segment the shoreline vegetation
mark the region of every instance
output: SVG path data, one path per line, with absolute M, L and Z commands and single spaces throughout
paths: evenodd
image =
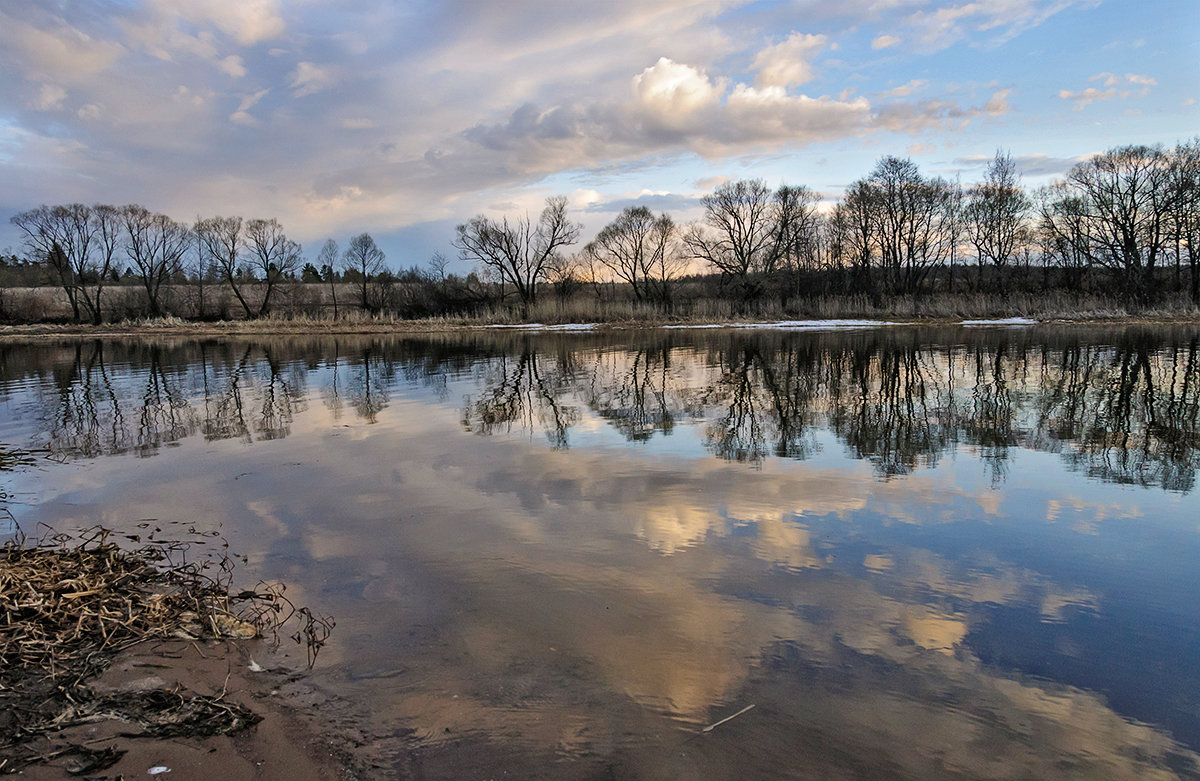
M 783 316 L 777 313 L 735 316 L 671 317 L 644 311 L 601 312 L 546 309 L 527 319 L 510 317 L 464 318 L 443 317 L 408 319 L 386 314 L 336 319 L 306 316 L 275 316 L 251 320 L 190 321 L 175 317 L 141 318 L 94 324 L 54 322 L 0 325 L 0 341 L 42 337 L 128 337 L 177 336 L 216 337 L 310 335 L 385 335 L 426 334 L 504 330 L 527 332 L 549 331 L 558 333 L 691 328 L 777 328 L 783 330 L 830 330 L 838 328 L 941 326 L 979 327 L 983 326 L 1106 325 L 1200 325 L 1200 310 L 1189 306 L 1130 309 L 1111 302 L 1107 305 L 1074 309 L 1063 306 L 1033 307 L 1023 306 L 1006 309 L 986 308 L 982 313 L 970 307 L 934 313 L 920 313 L 908 308 L 864 312 L 854 309 L 808 317 Z
M 7 616 L 0 630 L 0 775 L 18 773 L 31 778 L 59 773 L 84 776 L 108 769 L 131 776 L 145 773 L 150 764 L 186 772 L 190 764 L 244 771 L 254 764 L 241 749 L 320 777 L 333 777 L 333 765 L 314 751 L 282 759 L 289 749 L 270 745 L 279 732 L 278 720 L 297 721 L 281 700 L 264 702 L 263 686 L 276 687 L 290 676 L 285 668 L 271 671 L 248 659 L 251 650 L 269 665 L 272 643 L 281 633 L 305 645 L 310 668 L 334 624 L 288 602 L 281 586 L 261 583 L 252 590 L 233 591 L 233 558 L 220 543 L 209 534 L 142 523 L 133 535 L 97 527 L 72 535 L 54 533 L 33 541 L 18 533 L 0 549 L 0 607 Z M 271 723 L 249 734 L 242 733 L 266 720 Z M 286 777 L 272 766 L 269 777 Z
M 944 320 L 1024 317 L 1042 320 L 1198 319 L 1200 310 L 1200 137 L 1174 147 L 1120 146 L 1075 164 L 1062 179 L 1037 189 L 1025 188 L 1012 155 L 998 151 L 977 183 L 966 184 L 923 173 L 908 159 L 884 155 L 867 175 L 847 186 L 836 203 L 805 185 L 770 188 L 760 179 L 725 181 L 697 201 L 700 217 L 685 225 L 644 205 L 630 205 L 582 244 L 583 224 L 574 220 L 566 196 L 550 196 L 539 215 L 477 215 L 458 225 L 449 240 L 471 272 L 452 274 L 448 258 L 436 252 L 427 264 L 396 271 L 369 233 L 357 234 L 342 248 L 330 238 L 311 259 L 275 218 L 211 217 L 184 224 L 135 204 L 44 204 L 11 217 L 22 238 L 23 255 L 0 253 L 0 324 L 267 322 L 268 326 L 220 326 L 254 333 L 283 328 L 365 333 L 388 327 L 421 330 L 524 323 L 637 325 L 831 319 Z

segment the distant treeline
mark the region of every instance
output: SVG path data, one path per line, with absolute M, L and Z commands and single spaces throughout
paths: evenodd
M 542 297 L 559 302 L 628 303 L 639 310 L 686 316 L 719 303 L 732 313 L 810 311 L 812 301 L 845 296 L 881 310 L 897 300 L 928 301 L 955 295 L 1091 293 L 1138 307 L 1169 300 L 1200 306 L 1200 138 L 1171 148 L 1140 146 L 1117 147 L 1074 166 L 1061 181 L 1032 191 L 1024 188 L 1012 157 L 998 151 L 980 182 L 970 185 L 922 174 L 912 160 L 884 156 L 867 176 L 851 184 L 831 210 L 818 210 L 820 195 L 806 186 L 767 187 L 762 180 L 727 181 L 701 200 L 703 218 L 685 226 L 644 206 L 629 206 L 580 249 L 581 224 L 571 221 L 565 197 L 551 197 L 535 222 L 529 215 L 494 219 L 481 214 L 456 227 L 453 246 L 478 269 L 465 277 L 447 273 L 447 258 L 436 253 L 426 266 L 395 273 L 369 233 L 355 235 L 343 250 L 330 238 L 310 260 L 275 219 L 207 218 L 188 225 L 136 205 L 44 205 L 11 218 L 23 236 L 25 257 L 0 257 L 0 287 L 56 285 L 64 292 L 72 319 L 97 323 L 111 317 L 175 315 L 200 319 L 264 316 L 280 310 L 338 317 L 350 312 L 415 317 L 443 315 L 472 316 L 506 310 L 528 315 Z M 103 298 L 114 284 L 138 289 L 138 296 L 123 295 L 118 307 Z M 11 304 L 0 296 L 0 317 L 23 319 Z

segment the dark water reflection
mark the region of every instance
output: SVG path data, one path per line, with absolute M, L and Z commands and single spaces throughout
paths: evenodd
M 700 332 L 199 341 L 80 342 L 0 346 L 0 443 L 50 449 L 66 462 L 7 476 L 20 524 L 127 526 L 145 517 L 220 525 L 257 576 L 286 579 L 300 598 L 337 615 L 339 629 L 315 676 L 349 698 L 369 749 L 387 768 L 434 777 L 663 778 L 826 777 L 1173 777 L 1197 775 L 1200 734 L 1200 519 L 1194 491 L 1200 459 L 1200 333 L 1193 329 L 889 330 L 809 334 Z M 696 730 L 753 702 L 755 709 L 703 736 Z

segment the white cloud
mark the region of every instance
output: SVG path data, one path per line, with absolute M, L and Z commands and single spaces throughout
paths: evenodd
M 719 97 L 719 90 L 703 71 L 688 65 L 676 63 L 666 57 L 661 57 L 655 65 L 645 69 L 632 80 L 633 93 L 640 109 L 669 127 L 674 127 L 686 122 L 691 115 L 716 103 Z
M 997 45 L 1005 42 L 1024 31 L 1038 26 L 1054 15 L 1074 7 L 1095 7 L 1101 0 L 989 0 L 985 2 L 969 0 L 959 4 L 944 5 L 933 10 L 919 10 L 909 15 L 904 21 L 905 25 L 913 30 L 918 48 L 924 51 L 934 51 L 945 48 L 957 42 L 978 37 L 987 45 Z
M 237 110 L 230 115 L 229 119 L 236 124 L 248 126 L 257 126 L 260 122 L 248 112 L 270 92 L 267 88 L 254 93 L 245 95 L 241 97 Z
M 5 53 L 25 73 L 68 84 L 73 84 L 113 67 L 128 51 L 118 42 L 99 40 L 58 17 L 42 20 L 42 25 L 35 25 L 0 10 L 0 52 Z
M 373 120 L 366 118 L 345 118 L 340 121 L 340 125 L 343 129 L 356 130 L 364 130 L 373 128 L 377 125 Z
M 59 85 L 51 84 L 42 84 L 29 105 L 34 109 L 40 111 L 47 111 L 60 109 L 67 96 L 66 90 Z
M 983 107 L 984 112 L 992 116 L 999 116 L 1009 113 L 1010 107 L 1007 98 L 1012 93 L 1012 89 L 1005 89 L 995 92 Z
M 293 89 L 293 97 L 301 97 L 313 94 L 330 88 L 338 83 L 338 76 L 335 68 L 328 66 L 323 66 L 310 62 L 300 61 L 291 77 L 290 85 Z
M 1107 100 L 1117 96 L 1117 91 L 1114 86 L 1104 90 L 1090 87 L 1080 91 L 1060 90 L 1057 96 L 1061 99 L 1072 101 L 1074 110 L 1079 111 L 1094 102 Z
M 885 34 L 876 37 L 871 42 L 871 48 L 875 50 L 884 49 L 895 45 L 901 42 L 901 39 L 892 35 Z
M 759 52 L 752 66 L 758 73 L 756 80 L 759 85 L 785 87 L 799 85 L 810 81 L 813 77 L 811 62 L 820 51 L 826 47 L 828 40 L 825 35 L 804 34 L 796 32 L 784 41 Z
M 180 16 L 194 23 L 209 23 L 245 47 L 283 36 L 287 26 L 281 17 L 281 0 L 152 0 L 152 5 L 161 13 L 168 16 Z
M 886 97 L 902 97 L 909 96 L 928 87 L 928 81 L 924 79 L 915 79 L 908 82 L 881 93 L 880 95 Z
M 240 78 L 246 75 L 247 71 L 240 56 L 230 55 L 218 61 L 217 66 L 218 70 L 234 78 Z

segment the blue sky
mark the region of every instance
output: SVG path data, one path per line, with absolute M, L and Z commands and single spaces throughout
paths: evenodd
M 107 2 L 0 0 L 0 247 L 20 248 L 8 216 L 44 202 L 137 202 L 182 220 L 218 214 L 277 217 L 314 257 L 323 239 L 370 231 L 396 266 L 423 265 L 434 250 L 452 256 L 453 225 L 475 214 L 536 213 L 547 194 L 566 193 L 588 237 L 627 204 L 642 201 L 685 222 L 699 216 L 698 198 L 724 179 L 749 176 L 810 186 L 832 198 L 885 154 L 909 155 L 926 171 L 972 182 L 997 147 L 1012 151 L 1031 185 L 1059 176 L 1077 159 L 1125 143 L 1172 144 L 1200 132 L 1200 6 L 1196 0 L 779 0 L 775 2 L 610 0 L 606 3 L 347 0 L 319 3 L 276 0 L 114 0 Z

